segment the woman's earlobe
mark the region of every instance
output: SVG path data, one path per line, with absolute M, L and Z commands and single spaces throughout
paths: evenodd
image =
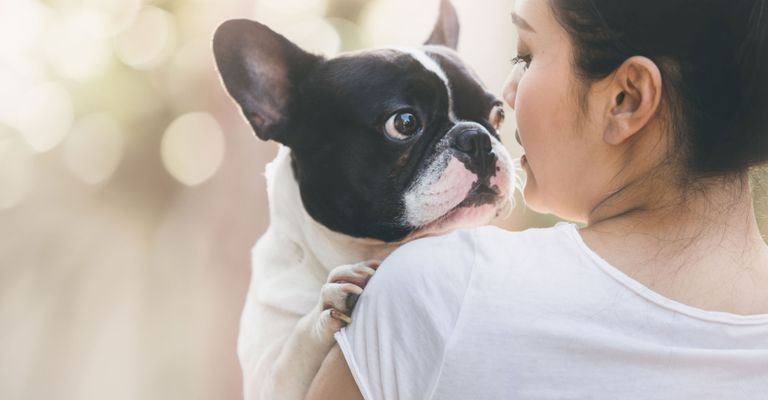
M 612 146 L 619 145 L 627 139 L 632 136 L 633 132 L 630 131 L 630 127 L 627 119 L 621 118 L 613 119 L 608 123 L 603 135 L 603 141 Z

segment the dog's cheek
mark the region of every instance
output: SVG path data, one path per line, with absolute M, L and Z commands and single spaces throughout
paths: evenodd
M 464 163 L 452 156 L 448 156 L 448 163 L 437 161 L 431 165 L 420 179 L 414 190 L 406 194 L 406 204 L 409 223 L 415 226 L 421 226 L 433 221 L 443 215 L 449 210 L 460 203 L 465 197 L 477 179 L 476 175 L 465 167 Z M 443 164 L 447 164 L 441 171 L 440 167 Z

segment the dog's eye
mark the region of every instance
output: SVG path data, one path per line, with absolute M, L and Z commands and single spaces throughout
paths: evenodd
M 492 107 L 488 120 L 493 127 L 498 131 L 502 126 L 505 119 L 505 113 L 504 108 L 502 104 L 497 104 Z
M 416 115 L 410 112 L 398 112 L 390 117 L 385 126 L 385 131 L 387 135 L 394 139 L 400 140 L 404 140 L 418 133 L 421 129 L 421 125 Z

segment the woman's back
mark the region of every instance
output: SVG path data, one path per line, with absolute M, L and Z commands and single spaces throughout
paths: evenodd
M 744 315 L 768 313 L 768 247 L 761 236 L 754 214 L 749 185 L 737 185 L 711 188 L 706 195 L 688 195 L 683 206 L 655 212 L 634 211 L 634 215 L 600 221 L 582 229 L 580 233 L 587 245 L 614 267 L 654 291 L 666 297 L 704 310 L 721 311 Z M 676 200 L 670 199 L 663 201 L 670 203 Z M 666 195 L 675 196 L 671 190 Z
M 611 266 L 586 246 L 574 225 L 562 223 L 553 228 L 510 232 L 492 226 L 461 231 L 447 236 L 420 240 L 400 248 L 382 264 L 353 314 L 355 322 L 336 336 L 365 399 L 424 399 L 577 398 L 604 399 L 629 398 L 660 399 L 708 398 L 765 399 L 768 388 L 768 314 L 746 316 L 702 310 L 662 297 Z

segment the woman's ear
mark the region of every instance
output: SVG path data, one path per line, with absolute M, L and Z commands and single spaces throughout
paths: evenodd
M 602 139 L 607 143 L 613 145 L 619 145 L 643 129 L 657 112 L 661 100 L 662 86 L 661 72 L 656 63 L 646 57 L 637 56 L 627 59 L 612 76 L 609 92 L 612 97 L 607 112 L 608 123 Z

